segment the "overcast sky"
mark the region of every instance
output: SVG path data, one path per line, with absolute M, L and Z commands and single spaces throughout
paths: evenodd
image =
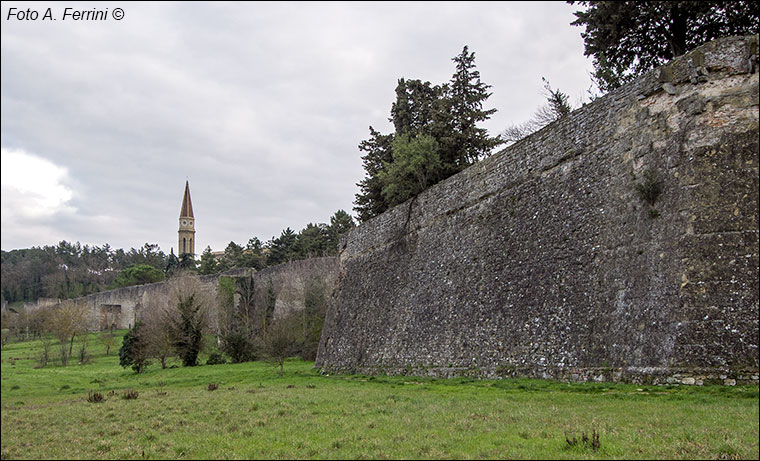
M 527 120 L 543 101 L 541 76 L 566 93 L 577 106 L 590 86 L 591 61 L 583 55 L 582 28 L 570 25 L 578 8 L 563 2 L 411 3 L 193 3 L 60 2 L 54 3 L 2 2 L 1 35 L 2 250 L 57 244 L 61 240 L 128 249 L 155 242 L 167 253 L 177 246 L 178 220 L 185 181 L 189 180 L 196 222 L 196 253 L 208 246 L 222 251 L 231 240 L 243 245 L 253 236 L 266 241 L 290 226 L 296 232 L 310 222 L 326 222 L 338 208 L 351 212 L 363 171 L 357 144 L 368 136 L 370 125 L 384 133 L 392 131 L 388 118 L 398 78 L 419 79 L 436 84 L 447 83 L 454 71 L 453 58 L 468 44 L 483 81 L 493 87 L 485 107 L 499 110 L 484 125 L 493 136 L 509 125 Z M 107 12 L 107 20 L 73 20 L 64 9 Z M 34 20 L 17 18 L 29 8 L 40 15 Z M 118 7 L 124 12 L 121 21 L 112 17 Z M 48 7 L 54 19 L 43 19 Z

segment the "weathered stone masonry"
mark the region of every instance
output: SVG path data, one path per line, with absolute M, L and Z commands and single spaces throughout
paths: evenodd
M 270 284 L 276 299 L 274 314 L 275 318 L 290 312 L 304 310 L 307 284 L 312 280 L 319 280 L 329 293 L 333 290 L 338 278 L 338 260 L 334 256 L 295 261 L 266 268 L 260 271 L 244 268 L 232 270 L 219 274 L 198 277 L 206 289 L 216 295 L 220 275 L 234 277 L 253 276 L 256 298 L 260 300 L 257 305 L 263 306 Z M 90 328 L 95 329 L 104 329 L 113 324 L 118 328 L 130 328 L 136 320 L 141 318 L 144 309 L 168 302 L 169 296 L 169 286 L 167 282 L 160 282 L 151 284 L 127 287 L 93 294 L 72 300 L 73 302 L 86 305 L 90 313 Z
M 316 365 L 326 371 L 495 376 L 529 376 L 583 380 L 630 380 L 644 382 L 758 382 L 758 106 L 757 35 L 714 41 L 579 109 L 563 119 L 358 227 L 346 237 L 340 258 L 341 278 L 325 322 Z M 662 193 L 654 204 L 658 216 L 637 196 L 636 187 L 650 169 L 662 183 Z

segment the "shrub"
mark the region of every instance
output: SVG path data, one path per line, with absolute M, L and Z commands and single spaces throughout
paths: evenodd
M 636 190 L 641 200 L 654 207 L 654 204 L 662 193 L 662 183 L 658 178 L 654 170 L 648 169 L 643 174 L 643 182 L 635 185 Z
M 87 401 L 91 403 L 99 403 L 105 401 L 104 397 L 101 393 L 97 392 L 89 391 L 88 394 Z
M 130 390 L 126 390 L 122 396 L 122 399 L 126 400 L 137 399 L 139 395 L 138 391 L 133 390 L 129 389 Z
M 257 360 L 256 350 L 255 346 L 245 333 L 241 332 L 235 332 L 222 336 L 222 349 L 231 359 L 232 363 L 240 363 Z
M 215 353 L 211 353 L 206 363 L 208 365 L 214 365 L 223 364 L 227 363 L 227 362 L 223 355 L 217 352 L 213 352 Z
M 209 391 L 213 391 L 218 389 L 218 385 L 214 383 L 209 383 L 207 387 L 208 392 Z
M 141 323 L 137 322 L 132 330 L 125 334 L 121 348 L 119 350 L 120 365 L 125 368 L 130 366 L 138 373 L 142 373 L 149 363 L 148 357 L 150 352 L 148 343 L 142 334 Z

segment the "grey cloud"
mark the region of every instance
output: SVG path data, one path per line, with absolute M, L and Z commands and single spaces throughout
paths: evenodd
M 570 26 L 574 7 L 561 3 L 277 3 L 194 3 L 124 4 L 126 18 L 118 23 L 4 23 L 2 31 L 2 147 L 20 148 L 65 166 L 76 185 L 75 215 L 61 215 L 48 225 L 51 232 L 25 236 L 11 228 L 20 224 L 3 219 L 3 249 L 55 243 L 61 234 L 80 241 L 129 248 L 156 241 L 166 253 L 176 242 L 177 219 L 185 177 L 189 179 L 197 218 L 198 248 L 222 249 L 231 239 L 242 244 L 255 235 L 265 241 L 289 226 L 297 231 L 309 222 L 325 222 L 336 209 L 351 210 L 357 183 L 363 178 L 358 142 L 367 137 L 370 124 L 384 133 L 391 129 L 387 120 L 397 78 L 418 78 L 436 83 L 447 82 L 454 70 L 451 60 L 466 43 L 474 53 L 483 81 L 493 86 L 488 105 L 500 111 L 485 126 L 493 133 L 528 118 L 542 101 L 540 76 L 574 97 L 590 85 L 579 29 Z M 3 11 L 26 3 L 3 3 Z

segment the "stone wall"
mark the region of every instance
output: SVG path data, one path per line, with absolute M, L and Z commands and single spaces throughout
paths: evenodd
M 526 376 L 583 380 L 680 381 L 685 383 L 757 381 L 758 359 L 758 110 L 757 35 L 714 41 L 573 112 L 568 116 L 356 228 L 345 238 L 340 258 L 341 276 L 322 334 L 316 366 L 326 371 L 494 376 Z M 663 187 L 653 207 L 641 200 L 635 186 L 644 182 L 649 170 Z
M 296 261 L 266 268 L 258 272 L 252 269 L 233 269 L 220 274 L 201 276 L 199 278 L 204 287 L 216 298 L 219 279 L 221 275 L 233 277 L 253 276 L 257 290 L 257 296 L 263 297 L 271 282 L 276 300 L 274 316 L 277 317 L 291 311 L 304 310 L 305 286 L 308 281 L 315 279 L 323 283 L 328 291 L 332 291 L 337 280 L 338 268 L 338 259 L 334 256 Z M 90 327 L 97 330 L 109 328 L 112 324 L 117 328 L 131 328 L 137 319 L 141 318 L 144 310 L 168 302 L 169 294 L 169 285 L 167 281 L 150 284 L 127 287 L 98 293 L 71 300 L 76 303 L 88 306 L 90 314 Z M 218 317 L 214 312 L 212 318 Z

